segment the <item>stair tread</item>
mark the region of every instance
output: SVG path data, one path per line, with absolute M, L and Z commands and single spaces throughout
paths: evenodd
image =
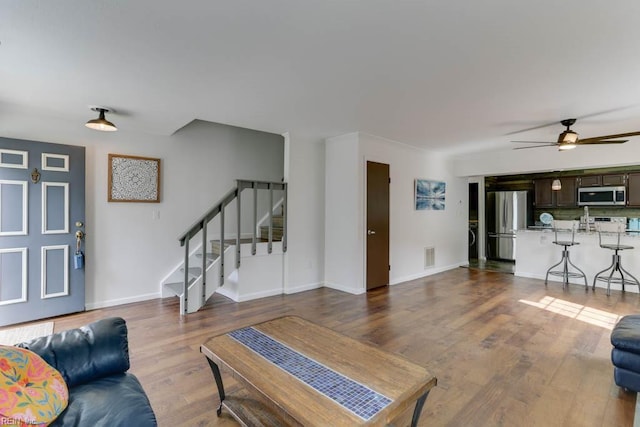
M 202 271 L 202 268 L 200 267 L 189 267 L 189 274 L 194 276 L 198 276 L 201 275 Z M 185 270 L 183 265 L 182 267 L 180 267 L 179 271 L 183 273 L 184 273 Z
M 273 226 L 271 229 L 271 233 L 272 241 L 281 241 L 284 234 L 284 229 L 281 227 Z M 269 226 L 261 226 L 260 229 L 260 236 L 259 236 L 261 241 L 269 241 Z
M 183 294 L 183 286 L 182 282 L 178 282 L 180 283 L 166 283 L 163 285 L 167 288 L 171 289 L 175 295 L 181 297 Z
M 225 239 L 225 247 L 236 244 L 236 239 Z M 251 242 L 251 238 L 241 238 L 240 241 L 241 245 L 243 243 L 249 243 Z M 210 240 L 211 244 L 215 244 L 219 246 L 220 240 L 218 239 L 212 239 Z

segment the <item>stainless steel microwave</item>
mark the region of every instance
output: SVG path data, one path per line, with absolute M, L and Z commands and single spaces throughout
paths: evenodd
M 578 206 L 595 205 L 625 205 L 626 201 L 626 190 L 624 186 L 613 186 L 609 187 L 592 187 L 578 188 Z

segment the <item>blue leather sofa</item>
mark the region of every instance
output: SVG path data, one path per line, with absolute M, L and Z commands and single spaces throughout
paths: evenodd
M 611 357 L 614 368 L 614 379 L 616 384 L 624 389 L 636 392 L 640 392 L 640 315 L 628 315 L 621 318 L 612 331 L 610 339 L 613 346 Z
M 60 332 L 17 345 L 35 352 L 63 375 L 69 390 L 69 404 L 65 411 L 50 426 L 109 427 L 125 426 L 148 427 L 157 426 L 157 421 L 147 396 L 137 378 L 132 374 L 127 372 L 130 366 L 129 359 L 127 329 L 125 320 L 121 318 L 106 318 L 77 329 Z

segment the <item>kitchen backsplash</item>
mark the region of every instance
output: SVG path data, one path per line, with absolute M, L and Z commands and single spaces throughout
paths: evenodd
M 640 218 L 640 208 L 612 207 L 606 207 L 589 206 L 589 215 L 592 217 L 604 216 L 602 217 L 617 217 Z M 553 215 L 554 219 L 565 220 L 579 220 L 580 216 L 584 215 L 584 207 L 578 208 L 534 208 L 534 221 L 539 221 L 539 217 L 543 212 L 547 212 Z

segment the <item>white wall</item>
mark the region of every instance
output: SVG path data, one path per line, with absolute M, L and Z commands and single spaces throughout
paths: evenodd
M 132 133 L 122 129 L 115 133 L 103 133 L 89 130 L 80 125 L 75 133 L 63 135 L 41 135 L 38 141 L 86 146 L 86 305 L 88 309 L 160 297 L 159 281 L 181 260 L 183 252 L 177 240 L 178 236 L 235 184 L 233 179 L 240 178 L 281 181 L 283 174 L 283 136 L 203 122 L 195 122 L 171 136 L 159 136 Z M 111 153 L 161 158 L 161 203 L 107 203 L 107 157 Z M 159 213 L 159 219 L 152 220 L 154 211 Z M 19 139 L 21 135 L 5 135 Z
M 325 160 L 328 168 L 325 177 L 325 259 L 324 272 L 325 286 L 354 293 L 363 292 L 364 286 L 362 271 L 364 267 L 361 242 L 361 227 L 363 215 L 361 195 L 361 188 L 359 142 L 359 133 L 354 133 L 328 139 L 325 143 Z
M 216 291 L 221 294 L 235 301 L 239 302 L 283 294 L 283 261 L 282 242 L 272 242 L 272 252 L 268 253 L 268 243 L 257 243 L 256 253 L 252 254 L 250 245 L 241 245 L 241 265 L 239 269 L 235 269 L 226 276 L 225 284 Z M 231 259 L 224 264 L 228 265 L 235 265 L 235 251 L 227 251 Z M 213 277 L 209 280 L 218 280 L 218 277 Z M 215 269 L 215 275 L 219 274 L 219 270 Z M 235 249 L 234 245 L 229 249 Z
M 391 265 L 390 280 L 391 284 L 396 284 L 467 264 L 468 259 L 467 239 L 468 235 L 468 180 L 455 177 L 449 160 L 440 154 L 419 149 L 366 134 L 360 134 L 361 174 L 361 186 L 364 195 L 364 173 L 366 160 L 390 164 L 391 189 L 390 200 L 390 261 Z M 445 211 L 422 210 L 418 211 L 414 209 L 414 180 L 420 178 L 446 182 Z M 435 266 L 425 270 L 424 261 L 424 247 L 434 247 L 436 253 Z M 365 225 L 363 221 L 361 227 L 363 237 Z
M 357 293 L 365 292 L 364 270 L 365 262 L 365 180 L 366 160 L 389 164 L 391 180 L 390 193 L 390 283 L 396 284 L 459 266 L 467 263 L 468 188 L 466 179 L 455 178 L 447 157 L 358 132 L 326 140 L 326 213 L 325 272 L 326 286 Z M 445 181 L 447 185 L 446 194 L 446 206 L 444 211 L 415 211 L 414 206 L 414 181 L 417 177 Z M 434 247 L 436 251 L 436 266 L 425 269 L 424 260 L 424 247 Z M 357 174 L 357 189 L 351 181 L 353 174 Z
M 284 293 L 294 293 L 323 286 L 324 277 L 323 273 L 324 259 L 324 184 L 325 168 L 324 155 L 325 151 L 323 141 L 300 132 L 293 131 L 285 134 L 285 179 L 288 183 L 288 221 L 287 225 L 288 247 L 284 257 Z

